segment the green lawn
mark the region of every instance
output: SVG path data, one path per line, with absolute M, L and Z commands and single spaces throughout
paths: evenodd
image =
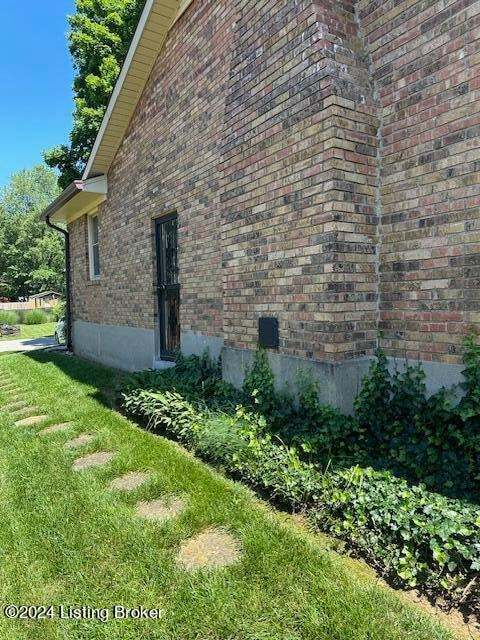
M 162 640 L 447 640 L 454 636 L 418 610 L 403 603 L 394 592 L 380 585 L 362 566 L 331 551 L 322 539 L 302 531 L 255 498 L 247 488 L 228 480 L 166 439 L 147 433 L 106 405 L 116 373 L 70 356 L 37 352 L 30 355 L 8 355 L 0 359 L 0 378 L 14 381 L 21 392 L 0 392 L 0 405 L 18 396 L 49 417 L 42 426 L 15 427 L 13 415 L 0 409 L 0 603 L 102 607 L 118 605 L 164 609 L 161 621 L 30 620 L 7 620 L 0 610 L 0 636 L 1 640 L 43 639 Z M 240 541 L 244 559 L 228 568 L 188 573 L 175 562 L 180 543 L 211 526 L 224 527 Z M 166 494 L 184 497 L 187 507 L 183 513 L 162 525 L 138 519 L 133 510 L 138 499 L 154 499 Z M 130 470 L 149 470 L 153 480 L 129 495 L 109 491 L 108 482 Z M 100 450 L 116 452 L 113 461 L 105 467 L 76 472 L 71 469 L 74 457 Z M 63 448 L 64 441 L 83 432 L 93 433 L 96 441 L 77 452 Z M 73 421 L 70 432 L 40 437 L 36 433 L 45 425 Z
M 54 335 L 56 323 L 54 322 L 45 323 L 36 325 L 28 325 L 24 324 L 18 325 L 20 328 L 20 334 L 16 334 L 11 336 L 4 337 L 0 337 L 0 340 L 8 340 L 31 339 Z

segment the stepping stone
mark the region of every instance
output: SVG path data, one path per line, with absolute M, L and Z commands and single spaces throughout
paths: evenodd
M 41 436 L 46 435 L 53 433 L 62 432 L 67 430 L 74 424 L 71 422 L 65 422 L 67 423 L 63 423 L 50 426 L 42 430 L 37 434 Z
M 48 417 L 47 415 L 40 415 L 36 416 L 32 416 L 19 420 L 15 422 L 15 426 L 28 426 L 36 424 L 44 421 L 49 418 Z
M 221 529 L 207 529 L 202 533 L 184 542 L 181 546 L 177 559 L 178 563 L 185 569 L 189 571 L 194 571 L 200 569 L 218 568 L 228 566 L 236 563 L 242 558 L 241 546 L 239 542 L 225 530 Z
M 89 434 L 82 434 L 77 437 L 66 442 L 65 441 L 64 447 L 69 448 L 78 448 L 89 444 L 93 442 L 95 438 Z
M 74 460 L 73 467 L 74 470 L 80 470 L 91 467 L 104 465 L 111 461 L 114 456 L 114 453 L 108 452 L 97 452 Z
M 6 404 L 1 406 L 2 410 L 13 411 L 16 409 L 25 407 L 28 403 L 24 400 L 19 400 L 15 401 L 11 401 Z
M 137 503 L 136 510 L 136 515 L 144 519 L 152 521 L 162 522 L 175 517 L 181 513 L 185 507 L 183 499 L 170 497 L 170 499 L 159 499 L 151 501 L 144 501 Z
M 27 407 L 26 403 L 10 403 L 7 405 L 0 406 L 0 411 L 2 411 L 8 413 L 15 413 L 21 410 L 25 410 Z
M 146 482 L 147 482 L 150 477 L 150 474 L 145 472 L 130 472 L 111 481 L 109 486 L 111 490 L 127 491 L 131 491 L 139 487 Z
M 10 413 L 15 417 L 19 416 L 22 414 L 28 413 L 31 414 L 38 410 L 37 408 L 26 406 L 20 406 L 22 407 L 17 407 L 13 409 L 10 409 L 9 412 Z

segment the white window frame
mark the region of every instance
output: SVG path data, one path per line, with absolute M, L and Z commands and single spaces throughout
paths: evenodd
M 88 244 L 89 266 L 89 270 L 90 280 L 99 280 L 101 275 L 101 271 L 100 260 L 98 260 L 98 273 L 94 273 L 94 260 L 93 253 L 95 244 L 97 247 L 98 254 L 99 256 L 99 251 L 98 216 L 96 212 L 88 215 Z M 97 242 L 95 243 L 93 241 L 93 221 L 95 218 L 97 221 Z

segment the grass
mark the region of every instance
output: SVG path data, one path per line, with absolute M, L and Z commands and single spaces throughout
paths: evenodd
M 1 337 L 0 340 L 9 340 L 34 339 L 54 335 L 56 323 L 54 321 L 36 325 L 28 325 L 22 324 L 18 325 L 20 328 L 20 333 L 10 336 Z
M 117 373 L 70 356 L 37 352 L 29 355 L 12 354 L 0 359 L 0 376 L 14 381 L 30 404 L 50 417 L 46 424 L 73 421 L 71 431 L 41 438 L 35 434 L 40 427 L 14 427 L 14 417 L 0 408 L 0 545 L 4 562 L 0 563 L 0 603 L 109 608 L 118 603 L 130 607 L 162 608 L 165 612 L 161 621 L 83 620 L 9 620 L 0 614 L 0 637 L 4 640 L 90 639 L 107 640 L 215 640 L 450 640 L 454 637 L 434 620 L 401 601 L 397 595 L 360 571 L 353 570 L 349 560 L 341 557 L 269 509 L 241 485 L 224 478 L 170 441 L 146 432 L 105 405 Z M 178 566 L 175 559 L 181 542 L 212 526 L 224 527 L 240 541 L 245 556 L 236 567 L 190 574 Z M 188 507 L 181 515 L 163 525 L 139 520 L 134 513 L 136 500 L 154 499 L 166 494 L 181 496 Z M 106 486 L 113 478 L 132 470 L 150 470 L 153 479 L 130 495 L 111 493 Z M 75 473 L 71 468 L 74 457 L 100 449 L 117 453 L 109 466 Z M 62 448 L 63 441 L 84 431 L 95 435 L 95 442 L 76 453 Z M 0 391 L 0 406 L 16 394 Z

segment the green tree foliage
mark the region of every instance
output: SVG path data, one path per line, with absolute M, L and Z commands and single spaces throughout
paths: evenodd
M 75 179 L 79 178 L 92 148 L 111 94 L 125 58 L 145 0 L 76 0 L 76 13 L 68 18 L 71 30 L 68 36 L 70 50 L 76 74 L 74 79 L 75 109 L 73 115 L 73 127 L 68 144 L 60 145 L 46 152 L 44 156 L 46 163 L 60 171 L 59 185 L 64 188 Z
M 65 288 L 64 257 L 63 240 L 60 234 L 51 231 L 39 217 L 41 212 L 58 194 L 57 176 L 53 170 L 42 165 L 38 165 L 29 170 L 23 170 L 13 175 L 10 182 L 0 193 L 0 295 L 15 298 L 27 296 L 43 290 L 51 289 L 64 292 Z

